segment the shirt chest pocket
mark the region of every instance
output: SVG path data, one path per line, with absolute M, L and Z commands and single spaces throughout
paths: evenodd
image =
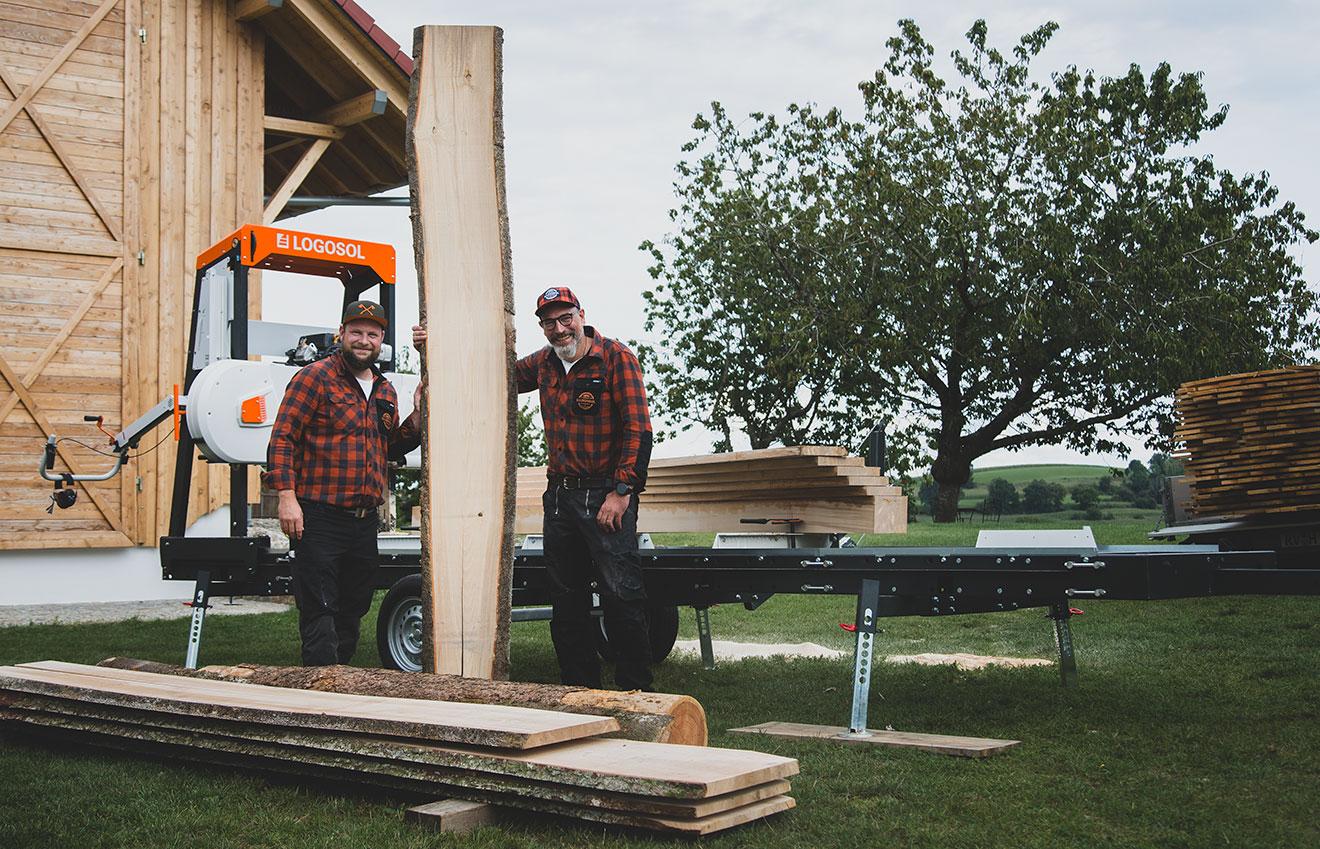
M 602 415 L 609 401 L 608 393 L 604 379 L 600 377 L 582 377 L 571 380 L 568 403 L 571 414 L 584 417 L 594 417 Z
M 331 390 L 326 396 L 320 410 L 321 425 L 331 431 L 355 432 L 362 427 L 364 401 L 355 394 L 347 390 Z

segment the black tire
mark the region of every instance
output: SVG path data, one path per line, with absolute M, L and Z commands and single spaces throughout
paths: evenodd
M 652 664 L 657 664 L 666 659 L 672 650 L 677 638 L 679 622 L 679 614 L 677 606 L 667 605 L 647 605 Z M 610 644 L 603 617 L 597 617 L 595 633 L 597 653 L 604 660 L 613 662 L 616 658 L 616 654 Z
M 384 668 L 413 672 L 422 672 L 422 646 L 423 624 L 422 582 L 420 573 L 401 578 L 388 591 L 380 607 L 377 622 L 377 642 L 379 655 Z

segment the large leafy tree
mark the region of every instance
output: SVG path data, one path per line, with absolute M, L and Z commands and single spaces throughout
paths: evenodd
M 937 519 L 951 520 L 972 460 L 996 449 L 1058 443 L 1082 451 L 1124 450 L 1117 435 L 1167 436 L 1172 390 L 1185 380 L 1291 362 L 1316 344 L 1315 301 L 1291 250 L 1317 238 L 1293 203 L 1283 202 L 1265 173 L 1234 176 L 1201 151 L 1202 137 L 1225 122 L 1228 107 L 1210 108 L 1198 74 L 1175 74 L 1167 64 L 1110 78 L 1068 66 L 1040 82 L 1029 68 L 1057 28 L 1049 23 L 1024 36 L 1006 55 L 989 45 L 982 20 L 967 33 L 968 48 L 951 53 L 958 80 L 945 82 L 916 23 L 904 20 L 883 68 L 861 85 L 861 115 L 792 104 L 783 118 L 761 112 L 735 121 L 717 103 L 693 124 L 697 132 L 677 169 L 674 230 L 662 244 L 644 243 L 657 284 L 646 293 L 647 329 L 664 341 L 643 350 L 656 407 L 683 428 L 697 423 L 718 433 L 716 449 L 729 447 L 734 431 L 744 431 L 753 446 L 856 439 L 875 418 L 889 418 L 892 447 L 933 459 Z

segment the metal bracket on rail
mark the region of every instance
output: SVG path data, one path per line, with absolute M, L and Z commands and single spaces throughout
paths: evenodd
M 716 666 L 713 649 L 712 635 L 709 616 L 709 608 L 704 606 L 695 608 L 701 656 L 704 670 L 714 670 Z
M 1071 608 L 1067 602 L 1059 602 L 1051 605 L 1049 615 L 1055 626 L 1055 634 L 1059 655 L 1059 665 L 1062 685 L 1066 687 L 1076 686 L 1078 674 L 1070 626 Z
M 198 570 L 194 592 L 190 604 L 193 610 L 190 624 L 185 667 L 189 669 L 197 669 L 203 624 L 206 610 L 209 606 L 211 583 L 209 570 Z
M 873 662 L 874 640 L 880 600 L 880 584 L 877 579 L 863 579 L 858 597 L 855 625 L 856 639 L 853 680 L 852 711 L 848 733 L 839 736 L 858 738 L 872 736 L 867 727 L 870 682 Z

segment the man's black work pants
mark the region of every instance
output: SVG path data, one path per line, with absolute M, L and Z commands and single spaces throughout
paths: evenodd
M 377 546 L 378 516 L 374 509 L 359 518 L 350 511 L 317 502 L 300 501 L 304 516 L 303 537 L 294 543 L 293 590 L 298 609 L 303 666 L 319 666 L 349 663 L 358 644 L 361 619 L 370 608 L 379 558 Z
M 601 669 L 596 647 L 591 612 L 592 583 L 601 598 L 606 632 L 616 656 L 615 681 L 620 688 L 649 690 L 652 684 L 651 663 L 645 590 L 637 546 L 637 499 L 634 495 L 617 532 L 602 532 L 595 520 L 608 488 L 569 489 L 552 486 L 544 495 L 544 559 L 550 581 L 553 611 L 551 631 L 564 685 L 601 687 Z

